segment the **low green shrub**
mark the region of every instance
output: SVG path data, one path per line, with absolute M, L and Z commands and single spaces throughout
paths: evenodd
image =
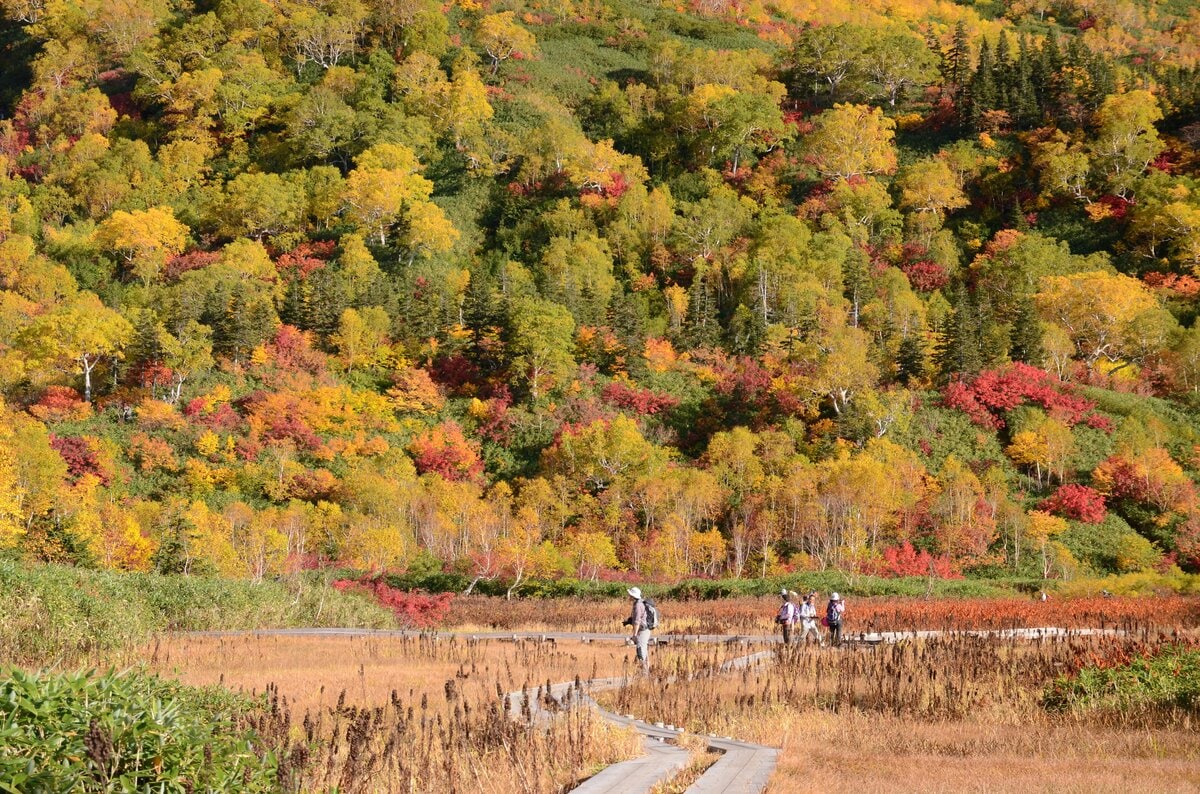
M 1068 597 L 1093 596 L 1098 595 L 1105 591 L 1117 596 L 1136 596 L 1165 594 L 1200 595 L 1200 574 L 1186 574 L 1176 568 L 1165 573 L 1154 571 L 1141 571 L 1104 577 L 1076 579 L 1059 583 L 1055 589 L 1060 595 Z
M 1111 667 L 1085 667 L 1074 676 L 1060 677 L 1047 687 L 1043 697 L 1044 705 L 1053 710 L 1091 711 L 1098 710 L 1129 716 L 1175 710 L 1200 713 L 1200 648 L 1172 646 L 1152 656 L 1134 659 L 1125 664 Z
M 276 758 L 259 744 L 241 719 L 254 705 L 253 701 L 216 688 L 198 690 L 136 672 L 95 676 L 88 673 L 27 673 L 15 668 L 0 673 L 0 792 L 151 792 L 264 792 L 276 790 Z
M 390 627 L 394 624 L 389 613 L 365 597 L 339 593 L 317 580 L 301 578 L 284 581 L 253 582 L 201 577 L 96 571 L 56 565 L 31 565 L 0 559 L 0 662 L 31 666 L 107 658 L 147 641 L 153 633 L 168 630 L 224 630 L 308 626 Z

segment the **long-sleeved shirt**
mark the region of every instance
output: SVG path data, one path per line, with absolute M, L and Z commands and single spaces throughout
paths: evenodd
M 815 606 L 809 602 L 803 602 L 800 607 L 800 618 L 804 621 L 815 621 L 817 616 L 817 611 Z
M 647 628 L 646 609 L 643 599 L 636 599 L 633 603 L 630 619 L 630 625 L 635 632 Z

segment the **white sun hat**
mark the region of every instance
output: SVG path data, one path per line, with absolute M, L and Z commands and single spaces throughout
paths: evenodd
M 635 586 L 628 589 L 627 592 L 629 596 L 635 599 L 640 599 L 642 596 L 641 589 Z

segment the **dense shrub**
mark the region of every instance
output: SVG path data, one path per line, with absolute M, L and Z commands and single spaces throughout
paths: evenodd
M 401 626 L 408 628 L 430 628 L 439 625 L 444 619 L 449 609 L 452 593 L 432 594 L 425 592 L 403 590 L 391 587 L 383 576 L 364 576 L 356 580 L 340 579 L 333 582 L 332 587 L 339 592 L 361 593 L 372 597 L 381 606 L 391 611 Z
M 1047 687 L 1043 702 L 1052 709 L 1095 710 L 1114 711 L 1126 715 L 1176 709 L 1195 713 L 1200 712 L 1200 648 L 1180 645 L 1166 648 L 1156 653 L 1130 659 L 1105 660 L 1082 669 L 1073 677 L 1060 677 Z
M 273 755 L 259 746 L 253 733 L 244 728 L 241 719 L 254 704 L 220 689 L 196 690 L 136 672 L 95 676 L 88 673 L 28 673 L 15 669 L 0 674 L 0 790 L 16 792 L 136 792 L 274 792 L 277 767 Z
M 1106 513 L 1105 500 L 1103 495 L 1091 488 L 1078 484 L 1071 483 L 1060 486 L 1051 496 L 1040 503 L 1037 509 L 1090 524 L 1098 524 L 1104 520 Z

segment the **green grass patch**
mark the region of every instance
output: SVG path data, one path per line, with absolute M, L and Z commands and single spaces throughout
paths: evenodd
M 221 630 L 313 626 L 391 627 L 391 614 L 366 598 L 337 592 L 318 581 L 301 578 L 257 583 L 215 578 L 103 572 L 56 565 L 31 565 L 0 559 L 0 662 L 32 666 L 118 659 L 121 652 L 135 648 L 156 633 L 169 630 Z

